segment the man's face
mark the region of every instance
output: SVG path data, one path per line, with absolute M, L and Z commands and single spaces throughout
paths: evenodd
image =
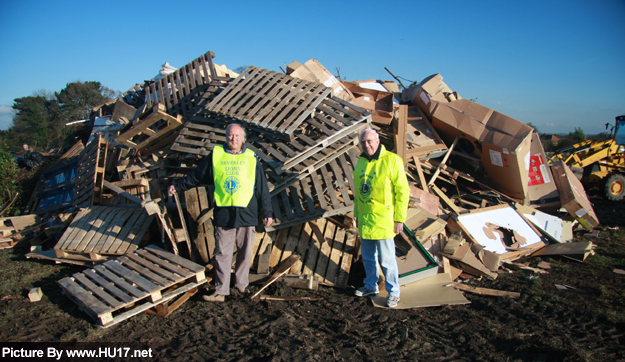
M 375 133 L 371 131 L 367 131 L 364 135 L 362 140 L 361 141 L 361 146 L 364 152 L 369 156 L 373 156 L 377 150 L 380 143 L 379 139 Z
M 242 150 L 242 146 L 244 141 L 244 137 L 242 128 L 238 126 L 234 125 L 235 126 L 230 127 L 229 131 L 227 135 L 227 145 L 229 150 L 236 153 L 240 152 Z

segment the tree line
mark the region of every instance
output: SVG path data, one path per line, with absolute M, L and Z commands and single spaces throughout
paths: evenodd
M 22 144 L 27 144 L 40 152 L 46 152 L 51 149 L 71 147 L 76 140 L 71 139 L 69 129 L 65 124 L 77 120 L 88 119 L 94 107 L 109 102 L 116 96 L 116 92 L 104 86 L 100 82 L 92 81 L 83 82 L 77 81 L 67 84 L 65 88 L 58 92 L 37 91 L 33 95 L 15 99 L 12 107 L 15 112 L 12 124 L 8 130 L 0 131 L 0 146 L 3 151 L 18 152 L 22 149 Z

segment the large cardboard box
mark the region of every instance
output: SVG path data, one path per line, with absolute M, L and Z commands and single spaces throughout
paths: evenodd
M 383 91 L 360 87 L 358 83 L 342 81 L 342 83 L 352 94 L 356 98 L 350 102 L 357 106 L 365 109 L 371 112 L 372 116 L 372 121 L 375 123 L 389 125 L 393 119 L 394 105 L 394 93 Z
M 553 165 L 552 168 L 554 179 L 558 189 L 562 206 L 566 209 L 569 214 L 573 216 L 587 229 L 591 229 L 600 223 L 581 183 L 570 168 L 560 160 Z
M 547 159 L 538 134 L 534 132 L 532 133 L 531 142 L 529 168 L 528 172 L 529 174 L 528 182 L 530 205 L 544 211 L 557 211 L 561 205 L 558 191 L 551 169 L 547 163 Z
M 481 160 L 481 169 L 479 174 L 488 185 L 505 194 L 518 200 L 523 204 L 529 203 L 528 170 L 530 155 L 531 136 L 533 129 L 527 125 L 503 114 L 468 100 L 461 99 L 450 103 L 436 102 L 432 114 L 432 124 L 443 140 L 449 145 L 459 136 L 457 149 Z
M 461 99 L 457 92 L 453 92 L 443 81 L 443 77 L 439 74 L 435 74 L 426 78 L 416 85 L 403 90 L 402 95 L 402 101 L 411 103 L 419 106 L 428 117 L 431 117 L 434 106 L 436 105 L 430 101 L 435 101 L 445 103 Z
M 348 89 L 333 75 L 320 63 L 316 59 L 312 59 L 302 64 L 296 61 L 291 62 L 287 67 L 287 74 L 293 77 L 323 84 L 334 89 L 333 95 L 346 101 L 351 102 L 353 101 L 354 97 Z

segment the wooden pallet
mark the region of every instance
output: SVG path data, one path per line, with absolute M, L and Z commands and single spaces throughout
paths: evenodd
M 250 66 L 243 72 L 220 93 L 213 100 L 207 107 L 207 110 L 227 117 L 231 117 L 259 127 L 285 134 L 292 134 L 305 119 L 309 117 L 322 100 L 331 93 L 332 89 L 323 85 L 267 70 Z
M 158 103 L 164 104 L 166 112 L 172 115 L 181 115 L 184 119 L 188 119 L 195 111 L 195 109 L 206 105 L 212 96 L 230 77 L 220 77 L 212 61 L 215 55 L 211 50 L 181 68 L 162 78 L 151 82 L 144 87 L 146 104 L 149 109 Z
M 147 112 L 142 115 L 122 130 L 122 132 L 114 141 L 124 145 L 130 148 L 134 148 L 137 153 L 145 153 L 144 151 L 149 148 L 156 148 L 153 146 L 163 142 L 170 144 L 177 136 L 176 129 L 182 126 L 182 116 L 173 117 L 165 112 L 165 106 L 161 103 L 157 103 Z
M 81 153 L 84 149 L 83 143 L 79 141 L 67 151 L 50 167 L 43 171 L 35 188 L 27 204 L 26 209 L 29 213 L 43 214 L 54 211 L 61 208 L 71 206 L 74 198 L 74 179 L 76 175 Z
M 296 225 L 283 229 L 257 234 L 252 253 L 253 258 L 252 269 L 258 274 L 268 274 L 270 268 L 273 269 L 293 254 L 299 255 L 300 259 L 291 268 L 287 275 L 309 275 L 319 279 L 319 284 L 341 288 L 346 287 L 352 263 L 357 254 L 356 235 L 353 231 L 340 227 L 326 219 L 319 220 Z
M 204 267 L 154 246 L 150 246 L 114 260 L 111 260 L 82 272 L 58 281 L 65 295 L 80 306 L 82 310 L 104 327 L 109 327 L 160 304 L 167 302 L 178 296 L 191 290 L 206 282 Z
M 77 215 L 54 247 L 56 257 L 90 261 L 102 261 L 108 258 L 125 254 L 136 250 L 140 242 L 155 217 L 148 215 L 143 208 L 131 207 L 119 207 L 93 206 L 82 209 Z
M 191 219 L 188 225 L 192 240 L 203 264 L 207 265 L 214 256 L 215 243 L 214 228 L 212 221 L 213 210 L 210 206 L 207 191 L 205 187 L 198 187 L 185 191 L 184 195 L 186 204 L 186 209 Z
M 352 147 L 348 152 L 335 158 L 328 158 L 319 169 L 309 173 L 304 173 L 300 176 L 293 178 L 290 182 L 271 191 L 274 216 L 274 224 L 266 229 L 270 231 L 317 219 L 350 212 L 353 208 L 353 198 L 355 187 L 353 177 L 354 167 L 358 158 L 358 151 Z
M 103 186 L 106 162 L 108 150 L 108 141 L 104 138 L 98 135 L 98 137 L 93 139 L 82 152 L 74 181 L 74 191 L 73 204 L 78 207 L 84 207 L 100 203 L 102 190 Z

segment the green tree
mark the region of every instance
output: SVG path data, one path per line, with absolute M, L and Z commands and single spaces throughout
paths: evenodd
M 584 131 L 579 127 L 577 127 L 574 132 L 571 132 L 566 136 L 560 139 L 557 145 L 557 149 L 559 150 L 570 147 L 578 143 L 580 143 L 586 140 L 586 136 L 584 135 Z
M 16 112 L 12 125 L 0 138 L 0 142 L 4 148 L 15 152 L 19 152 L 23 143 L 35 146 L 37 151 L 46 151 L 51 148 L 63 147 L 66 136 L 66 123 L 77 120 L 89 118 L 93 108 L 109 101 L 115 97 L 115 92 L 95 81 L 85 82 L 79 82 L 68 83 L 62 91 L 53 93 L 42 90 L 36 91 L 33 96 L 18 98 L 14 100 L 13 108 Z
M 115 92 L 106 87 L 102 86 L 100 82 L 92 81 L 83 82 L 77 81 L 78 82 L 68 83 L 65 89 L 55 93 L 57 99 L 60 105 L 63 116 L 67 122 L 84 119 L 87 119 L 90 115 L 93 107 L 97 106 L 112 100 L 115 96 Z
M 13 120 L 13 125 L 9 128 L 7 136 L 4 138 L 5 144 L 9 149 L 17 151 L 21 149 L 21 143 L 27 143 L 30 145 L 34 145 L 45 148 L 49 146 L 49 142 L 53 115 L 53 110 L 55 101 L 50 101 L 42 96 L 29 96 L 15 99 L 12 108 L 17 112 Z

